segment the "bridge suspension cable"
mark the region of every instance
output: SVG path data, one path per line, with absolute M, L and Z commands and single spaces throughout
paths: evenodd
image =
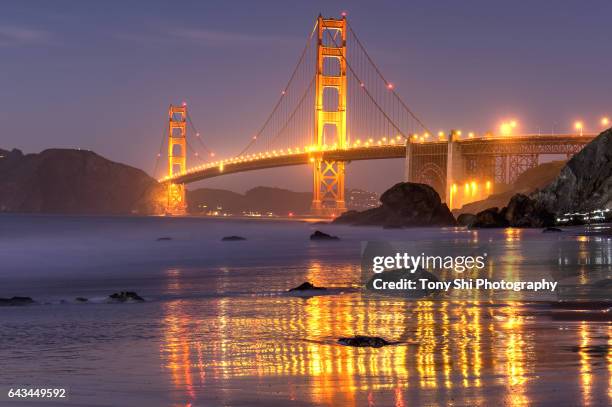
M 164 124 L 162 133 L 162 137 L 160 143 L 159 150 L 156 157 L 155 164 L 153 172 L 153 177 L 158 177 L 157 173 L 161 159 L 164 147 L 166 143 L 167 137 L 167 126 L 165 122 Z
M 204 142 L 202 138 L 201 134 L 196 127 L 189 113 L 189 111 L 187 111 L 187 115 L 186 115 L 188 127 L 189 126 L 193 132 L 195 138 L 198 142 L 199 146 L 206 152 L 208 156 L 213 157 L 214 157 L 214 153 L 213 152 Z
M 316 47 L 312 45 L 317 27 L 316 22 L 308 37 L 305 45 L 287 83 L 272 110 L 256 134 L 252 136 L 247 144 L 240 152 L 238 156 L 244 155 L 248 152 L 252 152 L 255 145 L 260 146 L 267 150 L 273 147 L 272 140 L 278 140 L 278 135 L 282 129 L 286 129 L 290 126 L 289 121 L 294 120 L 305 121 L 305 114 L 298 114 L 298 109 L 303 105 L 314 77 L 314 63 L 308 64 L 316 51 Z M 288 137 L 293 140 L 286 140 L 286 143 L 293 142 L 297 145 L 306 140 L 296 140 L 296 137 Z M 297 128 L 297 123 L 291 127 Z M 307 133 L 306 129 L 302 129 L 304 133 Z
M 416 121 L 421 128 L 430 133 L 432 132 L 428 128 L 416 114 L 411 110 L 398 93 L 395 89 L 392 83 L 387 80 L 378 66 L 371 57 L 365 48 L 363 44 L 353 29 L 351 24 L 347 20 L 347 25 L 349 29 L 349 33 L 352 37 L 353 41 L 349 42 L 358 46 L 374 69 L 378 76 L 384 83 L 385 86 L 397 100 L 405 111 Z

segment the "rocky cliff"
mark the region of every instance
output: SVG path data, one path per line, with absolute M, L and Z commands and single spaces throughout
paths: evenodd
M 557 178 L 546 187 L 530 196 L 553 213 L 561 213 L 573 211 L 588 211 L 596 209 L 612 208 L 612 129 L 607 129 L 570 159 Z
M 18 150 L 0 150 L 0 211 L 5 212 L 55 213 L 78 214 L 148 214 L 161 213 L 163 207 L 164 195 L 163 188 L 143 171 L 126 165 L 110 161 L 90 151 L 66 149 L 47 149 L 38 154 L 24 154 Z
M 443 203 L 435 190 L 426 184 L 407 183 L 398 183 L 382 194 L 380 200 L 382 204 L 381 206 L 363 211 L 348 211 L 333 221 L 335 223 L 357 225 L 373 225 L 394 228 L 420 226 L 455 226 L 455 220 L 447 206 Z

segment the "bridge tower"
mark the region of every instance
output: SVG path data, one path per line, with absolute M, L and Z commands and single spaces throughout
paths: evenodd
M 169 109 L 168 140 L 168 176 L 172 176 L 186 171 L 186 157 L 187 153 L 186 132 L 187 108 L 185 104 L 180 106 L 170 105 Z M 184 215 L 186 212 L 186 201 L 185 184 L 168 183 L 166 213 L 174 215 Z
M 346 105 L 347 95 L 346 56 L 346 16 L 339 19 L 326 19 L 319 14 L 317 28 L 318 32 L 315 89 L 315 124 L 314 145 L 321 149 L 325 144 L 330 145 L 335 145 L 342 150 L 346 145 Z M 320 215 L 336 215 L 346 211 L 345 196 L 345 162 L 329 161 L 318 158 L 313 162 L 313 199 L 311 209 L 313 213 Z M 337 95 L 337 104 L 331 108 L 327 107 L 324 102 L 333 98 L 333 94 L 327 95 L 326 89 L 333 89 Z M 335 133 L 335 140 L 329 140 L 330 133 Z

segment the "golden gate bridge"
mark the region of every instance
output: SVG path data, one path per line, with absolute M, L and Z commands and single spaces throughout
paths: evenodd
M 492 186 L 501 183 L 510 184 L 525 170 L 537 166 L 541 155 L 560 154 L 570 157 L 595 137 L 589 134 L 562 134 L 506 136 L 499 137 L 492 134 L 476 137 L 472 134 L 464 135 L 459 131 L 434 135 L 406 104 L 372 59 L 344 15 L 339 19 L 318 17 L 295 67 L 271 112 L 256 133 L 245 140 L 245 145 L 235 157 L 214 160 L 214 153 L 204 142 L 188 112 L 186 104 L 170 106 L 168 125 L 162 141 L 167 141 L 167 175 L 159 180 L 167 186 L 167 213 L 177 215 L 186 213 L 186 184 L 233 173 L 296 165 L 311 165 L 313 170 L 313 197 L 311 209 L 313 214 L 333 216 L 345 211 L 345 165 L 349 161 L 397 158 L 405 158 L 405 180 L 430 184 L 451 208 L 467 201 L 484 198 L 492 192 Z M 187 165 L 187 155 L 192 155 L 197 164 Z M 162 156 L 163 143 L 157 160 Z

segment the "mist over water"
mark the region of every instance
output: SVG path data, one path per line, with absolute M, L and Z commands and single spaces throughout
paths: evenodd
M 10 386 L 67 387 L 68 402 L 77 405 L 269 405 L 277 403 L 300 405 L 446 405 L 450 403 L 477 405 L 500 403 L 509 405 L 560 404 L 606 405 L 612 403 L 612 328 L 609 322 L 554 319 L 548 304 L 517 296 L 504 301 L 410 301 L 401 297 L 369 294 L 359 290 L 362 283 L 361 257 L 363 241 L 401 242 L 416 252 L 462 251 L 466 247 L 486 247 L 491 252 L 487 272 L 507 278 L 521 278 L 539 273 L 558 277 L 582 291 L 611 277 L 610 230 L 571 229 L 561 234 L 542 234 L 540 230 L 506 230 L 422 229 L 388 230 L 290 222 L 151 217 L 83 217 L 28 215 L 0 215 L 0 297 L 29 296 L 38 302 L 33 306 L 0 308 L 1 405 Z M 381 336 L 401 343 L 379 349 L 342 347 L 335 342 L 340 337 L 362 334 Z M 330 294 L 305 299 L 287 295 L 286 290 L 305 281 L 337 289 Z M 106 297 L 111 293 L 131 289 L 146 299 L 145 303 L 107 304 Z M 312 242 L 308 238 L 315 228 L 342 237 L 338 242 Z M 247 241 L 221 242 L 222 236 L 243 235 Z M 75 303 L 76 296 L 90 298 L 89 303 Z M 156 241 L 163 236 L 173 240 Z

